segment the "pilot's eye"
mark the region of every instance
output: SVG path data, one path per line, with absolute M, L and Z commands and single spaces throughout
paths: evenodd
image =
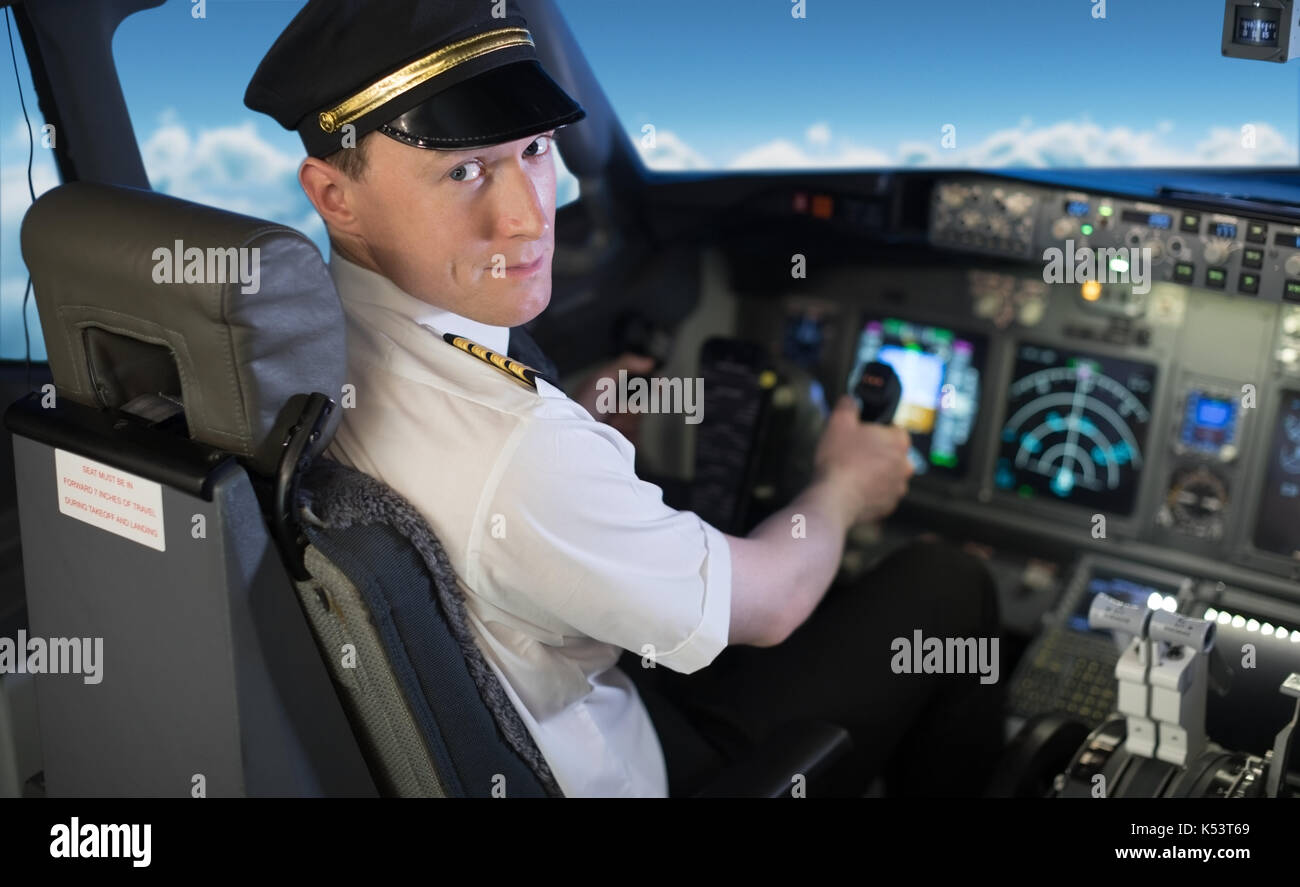
M 553 136 L 549 135 L 543 135 L 534 140 L 525 150 L 525 156 L 541 156 L 549 152 Z M 534 146 L 541 146 L 535 153 L 529 153 Z
M 455 168 L 448 173 L 449 177 L 458 182 L 472 181 L 482 175 L 481 164 L 477 161 L 470 161 Z M 475 169 L 478 171 L 472 174 L 470 171 Z

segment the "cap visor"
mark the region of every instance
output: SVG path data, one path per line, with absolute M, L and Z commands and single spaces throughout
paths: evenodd
M 422 148 L 449 150 L 492 145 L 526 137 L 581 120 L 586 114 L 585 110 L 565 93 L 544 70 L 538 61 L 529 59 L 496 67 L 441 92 L 380 128 L 381 132 L 400 141 Z

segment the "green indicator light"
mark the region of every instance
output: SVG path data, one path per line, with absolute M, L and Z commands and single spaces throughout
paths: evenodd
M 1287 292 L 1295 294 L 1300 294 L 1300 282 L 1288 281 L 1286 285 Z
M 1085 223 L 1081 227 L 1081 232 L 1085 235 L 1090 235 L 1094 232 L 1094 228 L 1091 224 Z
M 1223 279 L 1224 275 L 1223 271 L 1214 270 L 1210 270 L 1208 273 L 1209 278 L 1215 280 L 1219 280 Z
M 954 468 L 957 464 L 957 460 L 955 455 L 943 453 L 930 453 L 930 459 L 931 463 L 943 467 Z
M 1033 488 L 1028 485 L 1021 485 L 1016 492 L 1023 498 L 1032 498 L 1034 494 Z
M 1113 213 L 1113 208 L 1107 205 L 1103 205 L 1099 207 L 1098 213 L 1103 217 L 1110 217 Z

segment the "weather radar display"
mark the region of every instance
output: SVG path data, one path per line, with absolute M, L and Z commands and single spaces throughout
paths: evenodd
M 1013 491 L 1026 498 L 1047 498 L 1118 514 L 1132 513 L 1142 467 L 1157 368 L 1147 364 L 1022 343 L 1017 354 L 1013 382 L 1008 390 L 1006 420 L 1002 428 L 995 483 L 999 489 Z

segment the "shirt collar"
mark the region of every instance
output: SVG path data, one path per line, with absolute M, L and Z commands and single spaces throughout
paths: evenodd
M 340 297 L 344 302 L 372 304 L 387 308 L 420 325 L 429 327 L 440 333 L 450 333 L 464 337 L 502 355 L 508 354 L 510 328 L 491 325 L 469 319 L 421 300 L 405 292 L 389 279 L 378 273 L 362 267 L 348 260 L 331 249 L 329 269 Z

